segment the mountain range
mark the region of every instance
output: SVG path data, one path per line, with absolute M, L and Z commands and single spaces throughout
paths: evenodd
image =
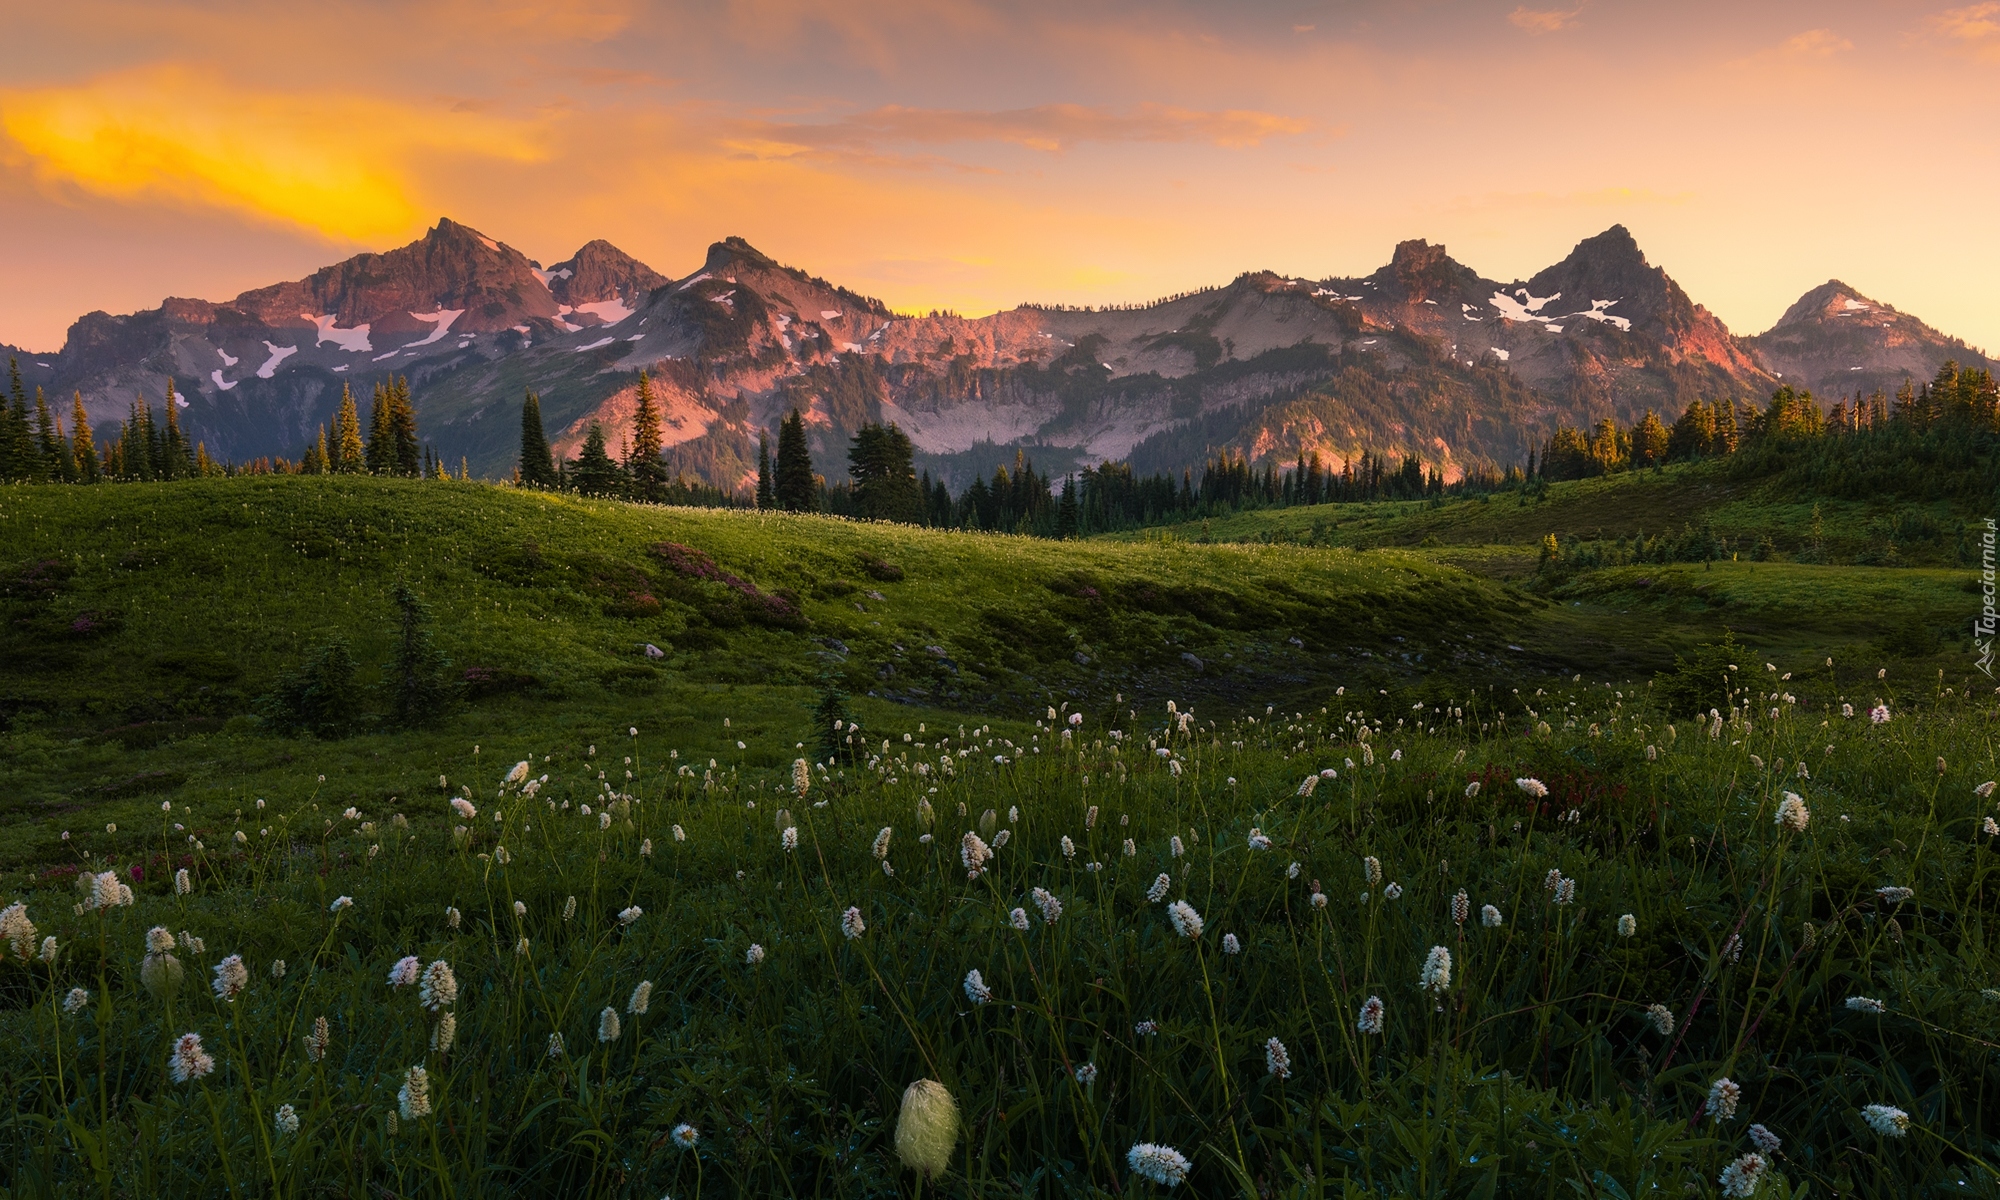
M 737 237 L 713 244 L 698 270 L 670 279 L 602 240 L 549 267 L 448 218 L 414 242 L 217 302 L 170 297 L 153 311 L 82 316 L 54 355 L 18 353 L 25 382 L 61 397 L 78 391 L 101 439 L 139 397 L 157 406 L 171 379 L 184 429 L 220 460 L 300 455 L 351 385 L 365 407 L 371 384 L 394 375 L 410 379 L 424 437 L 449 462 L 465 457 L 477 474 L 503 477 L 515 468 L 521 394 L 535 390 L 557 451 L 573 455 L 592 421 L 604 422 L 615 450 L 629 435 L 642 370 L 662 400 L 669 467 L 726 489 L 754 480 L 758 434 L 796 406 L 805 416 L 817 463 L 839 478 L 849 435 L 867 421 L 896 421 L 912 439 L 922 465 L 957 487 L 1025 450 L 1045 473 L 1122 458 L 1142 472 L 1187 470 L 1222 452 L 1287 463 L 1314 451 L 1331 463 L 1368 451 L 1418 455 L 1449 477 L 1521 462 L 1560 424 L 1631 423 L 1650 409 L 1669 422 L 1694 398 L 1760 401 L 1782 382 L 1811 389 L 1824 400 L 1926 380 L 1945 359 L 1993 369 L 1988 356 L 1834 280 L 1807 293 L 1767 333 L 1739 338 L 1645 257 L 1627 229 L 1615 225 L 1528 280 L 1492 281 L 1421 239 L 1398 244 L 1388 265 L 1363 278 L 1308 279 L 1255 270 L 1227 284 L 1142 305 L 1091 309 L 1027 305 L 981 318 L 910 315 L 771 259 Z

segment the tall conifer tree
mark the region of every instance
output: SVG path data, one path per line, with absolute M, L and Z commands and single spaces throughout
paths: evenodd
M 789 415 L 781 424 L 775 472 L 774 491 L 778 506 L 789 512 L 817 511 L 817 488 L 802 416 L 796 408 Z
M 393 472 L 396 458 L 391 410 L 393 403 L 392 393 L 385 384 L 377 383 L 373 391 L 369 429 L 364 455 L 365 470 L 372 474 L 385 475 Z
M 358 473 L 366 469 L 366 451 L 362 438 L 357 406 L 349 387 L 344 384 L 341 404 L 337 416 L 329 469 L 337 474 Z
M 756 507 L 760 510 L 769 510 L 776 505 L 768 435 L 761 429 L 758 436 L 759 451 Z
M 598 422 L 593 421 L 589 428 L 584 445 L 574 467 L 569 473 L 569 482 L 582 494 L 594 496 L 617 496 L 624 490 L 625 474 L 609 455 L 603 429 Z
M 413 400 L 406 377 L 398 377 L 389 385 L 389 427 L 393 448 L 393 459 L 388 472 L 413 478 L 419 476 L 422 466 L 422 448 L 418 435 Z
M 558 486 L 558 480 L 540 412 L 538 395 L 530 391 L 525 393 L 522 411 L 522 424 L 518 480 L 523 487 L 554 488 Z
M 79 390 L 74 395 L 72 422 L 72 452 L 75 460 L 79 482 L 88 483 L 98 482 L 100 477 L 100 466 L 86 411 Z

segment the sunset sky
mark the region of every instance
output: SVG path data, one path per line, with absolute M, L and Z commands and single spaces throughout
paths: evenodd
M 1140 301 L 1263 268 L 1307 276 L 1372 272 L 1401 238 L 1426 237 L 1490 277 L 1525 277 L 1613 222 L 1628 225 L 1648 254 L 1739 333 L 1761 332 L 1805 289 L 1835 277 L 1977 345 L 2000 347 L 2000 0 L 1970 4 L 1563 1 L 1561 6 L 1466 0 L 1190 3 L 856 0 L 642 3 L 619 0 L 322 0 L 309 6 L 222 0 L 4 0 L 8 55 L 0 86 L 0 341 L 51 351 L 79 313 L 150 308 L 168 294 L 223 299 L 365 250 L 396 246 L 448 215 L 550 263 L 603 236 L 670 276 L 692 272 L 709 242 L 737 233 L 779 259 L 905 308 L 985 313 L 1024 301 Z

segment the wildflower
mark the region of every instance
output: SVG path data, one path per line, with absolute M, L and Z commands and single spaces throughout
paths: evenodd
M 602 1043 L 609 1043 L 617 1040 L 622 1030 L 619 1016 L 615 1008 L 607 1006 L 601 1010 L 598 1028 L 598 1040 Z
M 1019 931 L 1026 931 L 1029 927 L 1028 917 L 1024 908 L 1017 907 L 1012 910 L 1009 920 L 1012 927 Z
M 1912 889 L 1900 886 L 1884 886 L 1877 889 L 1877 894 L 1883 901 L 1894 904 L 1899 904 L 1910 900 L 1914 894 Z
M 1420 986 L 1427 990 L 1441 993 L 1449 988 L 1452 964 L 1449 950 L 1440 945 L 1432 947 L 1427 956 L 1420 978 Z
M 1491 928 L 1499 928 L 1503 923 L 1503 917 L 1501 911 L 1495 906 L 1490 903 L 1482 906 L 1481 913 L 1481 922 L 1484 927 Z
M 1060 900 L 1047 890 L 1037 887 L 1032 890 L 1031 897 L 1036 904 L 1046 924 L 1054 924 L 1060 917 L 1063 910 Z
M 1128 857 L 1136 856 L 1136 845 L 1134 839 L 1126 838 L 1123 842 L 1123 854 Z M 1260 847 L 1255 844 L 1261 835 L 1257 835 L 1253 829 L 1252 849 L 1269 848 L 1269 839 L 1263 839 L 1265 845 Z
M 498 864 L 503 866 L 508 865 L 511 861 L 511 854 L 504 845 L 496 845 L 494 852 L 494 861 Z
M 991 990 L 984 982 L 980 971 L 976 968 L 969 971 L 964 979 L 963 988 L 969 1000 L 975 1004 L 985 1004 L 991 1000 Z
M 1515 782 L 1518 788 L 1529 796 L 1536 799 L 1546 798 L 1549 793 L 1546 785 L 1539 780 L 1531 777 L 1517 778 Z
M 1067 835 L 1062 835 L 1060 842 L 1061 852 L 1066 859 L 1073 859 L 1075 855 L 1075 846 L 1071 838 Z
M 1857 995 L 1846 998 L 1845 1007 L 1851 1011 L 1880 1014 L 1887 1011 L 1885 1003 L 1877 999 Z
M 641 857 L 650 858 L 653 854 L 653 844 L 652 839 L 648 838 L 643 840 L 639 852 Z
M 967 830 L 963 836 L 961 842 L 961 862 L 967 870 L 969 878 L 976 878 L 992 856 L 989 846 L 975 831 Z
M 1288 1051 L 1280 1039 L 1274 1036 L 1268 1039 L 1265 1045 L 1267 1069 L 1267 1074 L 1281 1081 L 1289 1078 L 1291 1074 L 1291 1066 Z
M 1675 1026 L 1675 1018 L 1671 1010 L 1663 1004 L 1655 1003 L 1647 1007 L 1647 1016 L 1662 1036 L 1671 1036 Z
M 32 952 L 36 928 L 28 917 L 25 903 L 17 902 L 0 912 L 0 939 L 9 943 L 17 956 L 24 959 L 28 958 Z
M 449 1052 L 455 1040 L 456 1028 L 456 1018 L 454 1013 L 447 1011 L 441 1015 L 431 1038 L 431 1047 L 433 1051 L 442 1054 Z
M 1742 940 L 1739 934 L 1732 933 L 1723 945 L 1721 954 L 1732 963 L 1740 962 L 1743 946 Z
M 1891 718 L 1890 711 L 1886 705 L 1879 702 L 1871 708 L 1868 715 L 1872 724 L 1879 725 L 1887 723 Z
M 1992 816 L 1986 816 L 1983 821 L 1982 832 L 1988 836 L 2000 836 L 2000 822 L 1996 822 Z
M 1359 1011 L 1356 1027 L 1359 1032 L 1370 1035 L 1380 1035 L 1384 1028 L 1384 1003 L 1379 996 L 1371 996 L 1362 1005 Z
M 1319 777 L 1316 773 L 1305 777 L 1298 787 L 1296 795 L 1303 798 L 1312 796 L 1319 782 Z
M 354 904 L 352 898 L 348 896 L 341 896 L 336 898 L 329 907 L 329 912 L 338 913 L 347 908 L 351 907 Z
M 563 1057 L 566 1052 L 564 1040 L 560 1032 L 553 1032 L 549 1036 L 546 1046 L 546 1057 L 554 1059 Z
M 509 772 L 503 782 L 503 786 L 518 785 L 527 779 L 530 769 L 530 764 L 526 761 L 520 761 Z
M 1637 931 L 1637 922 L 1634 914 L 1628 913 L 1620 916 L 1617 925 L 1619 936 L 1629 938 L 1635 935 Z
M 315 1018 L 312 1030 L 306 1039 L 306 1050 L 309 1060 L 315 1062 L 322 1061 L 330 1043 L 330 1030 L 328 1020 L 323 1015 Z
M 179 1036 L 169 1062 L 170 1077 L 177 1083 L 188 1083 L 205 1077 L 214 1070 L 215 1060 L 203 1048 L 200 1035 L 194 1031 Z
M 478 809 L 467 799 L 461 796 L 451 798 L 450 806 L 460 819 L 469 821 L 476 817 Z
M 198 956 L 205 954 L 205 945 L 202 939 L 193 935 L 184 929 L 179 936 L 179 943 L 182 949 L 191 954 Z
M 1135 1173 L 1163 1186 L 1171 1188 L 1183 1182 L 1189 1173 L 1190 1165 L 1186 1157 L 1173 1147 L 1153 1143 L 1139 1143 L 1131 1146 L 1127 1156 L 1128 1164 Z
M 1727 1166 L 1718 1178 L 1722 1196 L 1730 1198 L 1749 1198 L 1756 1192 L 1767 1165 L 1763 1155 L 1753 1152 L 1742 1155 Z
M 1287 879 L 1296 880 L 1300 875 L 1302 868 L 1300 863 L 1294 861 L 1289 864 L 1287 871 Z
M 456 907 L 448 906 L 446 910 L 446 923 L 448 928 L 455 931 L 461 927 L 462 915 Z
M 764 961 L 765 951 L 761 944 L 751 943 L 746 952 L 746 964 L 754 966 Z
M 1181 857 L 1184 853 L 1184 845 L 1181 838 L 1177 835 L 1171 837 L 1170 842 L 1170 852 L 1172 857 Z
M 515 950 L 518 957 L 526 957 L 530 954 L 531 946 L 529 938 L 525 935 L 521 935 L 518 939 Z
M 686 836 L 682 826 L 677 823 L 672 826 L 672 832 L 676 842 L 685 842 Z
M 1774 818 L 1774 823 L 1794 832 L 1801 832 L 1806 828 L 1810 818 L 1810 813 L 1802 797 L 1793 792 L 1786 792 Z
M 516 900 L 512 904 L 513 913 L 517 919 L 524 918 L 527 914 L 527 907 L 524 901 Z
M 893 830 L 891 826 L 885 826 L 880 831 L 874 841 L 872 849 L 873 856 L 879 860 L 886 860 L 890 848 Z
M 272 975 L 274 979 L 283 979 L 287 970 L 285 959 L 277 959 L 272 962 L 270 969 Z
M 90 994 L 86 989 L 79 987 L 73 987 L 67 994 L 62 1004 L 63 1011 L 69 1015 L 74 1015 L 85 1007 L 89 1003 Z
M 1094 1084 L 1099 1072 L 1094 1063 L 1086 1062 L 1077 1066 L 1074 1071 L 1074 1077 L 1079 1086 L 1089 1088 Z
M 431 1106 L 428 1090 L 428 1074 L 422 1066 L 411 1066 L 406 1073 L 404 1082 L 398 1093 L 399 1112 L 403 1120 L 418 1120 L 430 1114 Z
M 1383 893 L 1385 899 L 1392 901 L 1400 899 L 1403 890 L 1398 882 L 1392 882 L 1384 888 Z
M 788 853 L 795 851 L 798 845 L 798 832 L 795 826 L 788 826 L 781 831 L 781 849 Z
M 1752 1124 L 1748 1130 L 1748 1135 L 1753 1144 L 1764 1154 L 1777 1154 L 1782 1146 L 1782 1140 L 1765 1126 L 1761 1124 Z
M 1262 851 L 1270 849 L 1273 841 L 1258 828 L 1254 827 L 1250 831 L 1248 837 L 1248 847 L 1254 851 Z
M 1481 788 L 1481 783 L 1477 779 L 1468 784 L 1464 791 L 1464 798 L 1469 799 L 1475 798 L 1478 795 Z
M 1147 1037 L 1156 1036 L 1159 1030 L 1156 1022 L 1149 1019 L 1137 1022 L 1134 1027 L 1135 1036 Z
M 1575 879 L 1568 877 L 1563 877 L 1558 883 L 1554 890 L 1553 901 L 1557 906 L 1567 906 L 1573 902 L 1575 891 Z
M 674 1144 L 678 1147 L 685 1150 L 692 1150 L 699 1144 L 700 1136 L 696 1128 L 690 1124 L 684 1122 L 676 1125 L 671 1132 L 670 1137 Z
M 940 1177 L 947 1168 L 958 1137 L 959 1113 L 956 1102 L 944 1085 L 934 1080 L 921 1079 L 912 1083 L 904 1092 L 895 1132 L 895 1148 L 901 1161 L 921 1177 L 934 1180 Z
M 1158 875 L 1146 894 L 1148 901 L 1152 903 L 1157 903 L 1164 899 L 1171 885 L 1171 879 L 1169 875 L 1163 872 Z
M 1093 829 L 1099 814 L 1099 806 L 1095 805 L 1090 805 L 1087 809 L 1085 823 L 1086 829 Z
M 216 997 L 230 1004 L 248 985 L 248 972 L 240 955 L 231 954 L 213 968 L 212 989 Z
M 279 1107 L 274 1116 L 274 1123 L 276 1131 L 280 1136 L 289 1136 L 294 1135 L 298 1132 L 300 1122 L 294 1107 L 290 1104 L 286 1104 Z
M 1979 785 L 1973 789 L 1975 796 L 1984 799 L 1991 798 L 1996 788 L 1996 781 L 1990 780 Z
M 1176 934 L 1189 939 L 1199 939 L 1203 929 L 1203 921 L 1198 912 L 1186 900 L 1176 900 L 1167 910 Z
M 175 880 L 175 894 L 180 895 L 190 894 L 192 890 L 191 878 L 189 872 L 185 867 L 176 871 Z
M 1225 954 L 1236 955 L 1241 953 L 1241 944 L 1235 934 L 1229 933 L 1222 938 L 1222 949 Z
M 1367 856 L 1363 858 L 1364 876 L 1371 888 L 1380 884 L 1382 877 L 1382 870 L 1379 860 L 1373 856 Z
M 850 906 L 844 913 L 841 919 L 841 925 L 844 935 L 850 940 L 857 939 L 865 932 L 866 928 L 861 911 L 857 906 Z
M 454 973 L 449 963 L 443 960 L 434 960 L 422 971 L 418 995 L 421 1006 L 432 1012 L 451 1006 L 456 1000 L 458 988 Z
M 802 796 L 807 793 L 811 785 L 810 765 L 805 758 L 797 758 L 792 765 L 792 779 L 795 792 Z
M 621 927 L 629 927 L 643 916 L 643 909 L 635 905 L 622 910 L 617 915 L 617 919 Z
M 422 965 L 416 956 L 412 955 L 398 960 L 392 968 L 387 980 L 389 987 L 396 988 L 415 984 L 419 981 Z
M 1861 1109 L 1861 1116 L 1877 1134 L 1886 1137 L 1906 1137 L 1909 1124 L 1908 1114 L 1902 1110 L 1888 1105 L 1870 1104 Z
M 1734 1119 L 1741 1096 L 1741 1087 L 1725 1076 L 1714 1081 L 1708 1095 L 1706 1107 L 1711 1118 L 1719 1123 Z
M 1469 896 L 1462 888 L 1454 896 L 1451 903 L 1451 911 L 1455 925 L 1462 927 L 1470 914 Z

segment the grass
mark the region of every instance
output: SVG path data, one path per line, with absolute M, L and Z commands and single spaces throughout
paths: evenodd
M 1756 1122 L 1782 1138 L 1757 1195 L 2000 1195 L 1991 1090 L 2000 1083 L 2000 980 L 1991 937 L 1996 701 L 1947 647 L 1883 656 L 1896 624 L 1943 622 L 1965 598 L 1951 572 L 1750 562 L 1602 568 L 1524 589 L 1439 561 L 1443 551 L 1133 542 L 1054 543 L 823 520 L 638 508 L 468 485 L 282 479 L 0 492 L 7 731 L 0 735 L 1 871 L 36 930 L 0 952 L 0 1083 L 18 1102 L 0 1129 L 6 1195 L 1051 1195 L 1155 1194 L 1126 1152 L 1156 1142 L 1189 1159 L 1188 1194 L 1283 1196 L 1712 1195 Z M 481 669 L 460 704 L 413 728 L 376 716 L 338 741 L 277 738 L 248 715 L 248 701 L 336 634 L 372 665 L 389 657 L 396 580 L 423 594 L 455 671 Z M 1646 675 L 1730 625 L 1745 649 L 1718 718 L 1657 710 Z M 921 1185 L 895 1153 L 901 1096 L 916 1079 L 939 1080 L 961 1114 L 942 1178 Z M 451 964 L 458 998 L 434 1012 L 389 977 L 403 958 Z M 196 1032 L 215 1069 L 183 1083 L 167 1070 L 176 1038 Z M 810 713 L 833 687 L 849 695 L 831 756 Z M 153 926 L 173 939 L 179 987 L 144 966 Z M 109 871 L 134 901 L 100 908 L 76 884 Z M 247 964 L 248 988 L 226 1001 L 209 986 L 229 954 Z M 1871 1103 L 1908 1113 L 1907 1137 L 1882 1137 L 1861 1116 Z M 1742 1087 L 1733 1121 L 1704 1109 L 1719 1077 Z M 1452 956 L 1445 988 L 1418 985 L 1433 946 Z M 1811 809 L 1803 831 L 1773 820 L 1789 791 Z M 1369 997 L 1385 1002 L 1380 1035 L 1356 1028 Z M 423 1066 L 429 1111 L 397 1098 Z M 1170 901 L 1200 913 L 1200 937 L 1176 929 Z M 995 852 L 969 877 L 967 834 Z M 330 1041 L 317 1057 L 303 1039 L 324 1016 Z

